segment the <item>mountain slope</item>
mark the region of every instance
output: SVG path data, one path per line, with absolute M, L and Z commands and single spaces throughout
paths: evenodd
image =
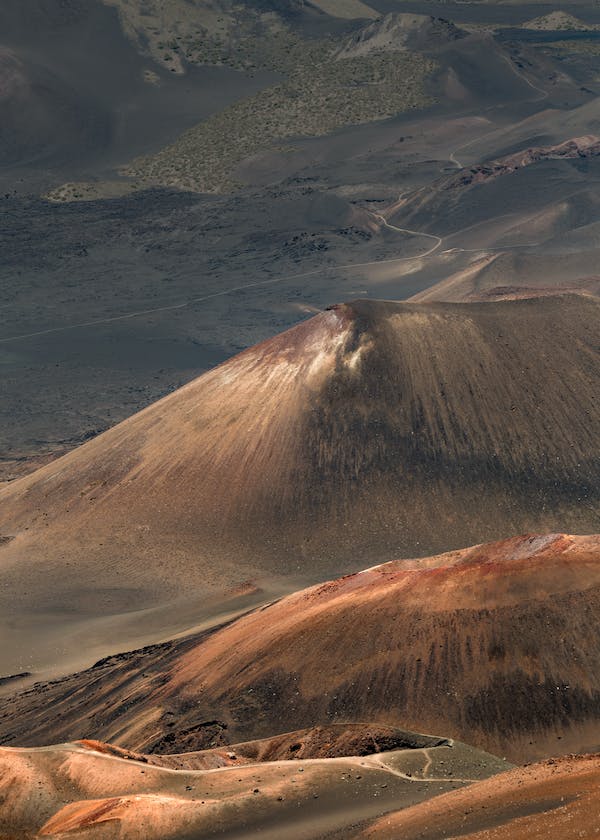
M 551 837 L 590 840 L 598 834 L 597 828 L 600 818 L 600 755 L 587 755 L 548 760 L 542 764 L 516 769 L 458 792 L 441 796 L 423 806 L 416 806 L 381 818 L 358 835 L 365 840 L 395 840 L 399 837 L 409 840 L 442 840 L 449 837 L 466 835 L 473 840 L 544 840 Z
M 0 44 L 0 100 L 3 116 L 0 128 L 0 168 L 17 163 L 23 165 L 49 160 L 55 161 L 84 154 L 90 146 L 105 144 L 110 129 L 108 115 L 87 101 L 82 94 L 51 70 L 27 56 Z
M 50 684 L 40 684 L 0 703 L 0 738 L 4 743 L 34 745 L 83 737 L 98 738 L 146 753 L 178 753 L 286 731 L 294 727 L 365 721 L 448 734 L 516 762 L 567 751 L 590 751 L 600 740 L 600 648 L 597 629 L 600 604 L 600 538 L 556 535 L 520 537 L 413 561 L 399 560 L 301 591 L 251 613 L 213 633 L 107 659 L 88 670 Z
M 460 302 L 489 301 L 499 299 L 535 297 L 562 294 L 587 294 L 600 297 L 600 276 L 596 273 L 598 252 L 585 250 L 575 254 L 561 254 L 538 251 L 531 253 L 520 251 L 494 253 L 476 258 L 467 266 L 412 297 L 411 301 L 420 303 L 445 301 Z
M 97 645 L 87 656 L 102 656 L 101 643 L 119 627 L 121 648 L 139 645 L 232 609 L 222 601 L 263 587 L 272 594 L 398 556 L 414 556 L 530 530 L 597 531 L 600 487 L 597 444 L 600 429 L 597 324 L 600 304 L 595 298 L 568 297 L 467 305 L 426 305 L 362 301 L 333 308 L 238 356 L 76 450 L 0 491 L 0 607 L 9 641 L 2 653 L 2 671 L 26 671 L 65 657 L 55 650 L 65 644 L 61 623 L 67 614 L 81 641 Z
M 365 56 L 386 51 L 395 51 L 403 49 L 428 50 L 434 49 L 465 37 L 467 33 L 457 27 L 450 21 L 430 16 L 418 14 L 405 14 L 389 13 L 379 20 L 358 30 L 339 52 L 339 57 L 348 57 Z

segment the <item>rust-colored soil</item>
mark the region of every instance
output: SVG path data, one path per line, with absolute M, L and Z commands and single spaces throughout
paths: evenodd
M 3 840 L 21 840 L 42 837 L 112 840 L 178 840 L 225 836 L 233 838 L 270 837 L 272 832 L 293 830 L 294 838 L 317 838 L 395 807 L 412 804 L 506 769 L 509 765 L 499 759 L 455 742 L 374 726 L 364 725 L 351 727 L 327 727 L 311 732 L 298 732 L 254 744 L 237 745 L 211 762 L 208 751 L 202 756 L 156 757 L 130 754 L 104 743 L 81 742 L 37 749 L 0 749 L 0 835 Z M 266 756 L 283 749 L 284 743 L 303 743 L 304 761 L 287 755 L 267 761 Z M 337 753 L 332 757 L 318 757 L 330 744 Z M 358 743 L 363 752 L 354 755 L 351 748 Z M 262 753 L 250 760 L 247 752 Z M 385 740 L 389 749 L 377 750 Z
M 590 839 L 599 837 L 600 817 L 600 754 L 552 759 L 541 764 L 517 769 L 476 784 L 466 789 L 441 796 L 430 802 L 382 817 L 359 835 L 364 840 L 445 840 L 449 838 L 468 836 L 469 840 L 548 840 L 553 837 L 561 840 Z
M 423 559 L 396 561 L 304 590 L 251 613 L 213 633 L 111 659 L 62 680 L 33 687 L 0 703 L 0 736 L 5 743 L 20 745 L 85 737 L 100 738 L 140 752 L 168 754 L 202 750 L 294 729 L 336 722 L 369 721 L 452 736 L 518 762 L 568 751 L 590 751 L 600 743 L 600 645 L 597 632 L 600 606 L 600 537 L 557 535 L 519 537 Z

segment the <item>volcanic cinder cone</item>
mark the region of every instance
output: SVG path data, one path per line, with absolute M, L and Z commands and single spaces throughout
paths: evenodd
M 599 300 L 575 296 L 481 304 L 415 304 L 363 301 L 337 306 L 245 352 L 64 457 L 0 491 L 0 615 L 8 633 L 0 664 L 5 674 L 65 662 L 65 615 L 78 652 L 94 638 L 95 654 L 117 635 L 121 649 L 189 625 L 203 616 L 224 611 L 224 599 L 257 586 L 274 593 L 396 557 L 422 555 L 524 531 L 599 531 L 600 366 L 598 360 Z
M 251 613 L 212 634 L 181 640 L 164 648 L 115 657 L 54 684 L 43 684 L 0 703 L 0 740 L 10 744 L 41 744 L 84 737 L 97 738 L 145 752 L 172 753 L 201 749 L 212 743 L 225 743 L 334 722 L 366 721 L 445 734 L 518 762 L 569 751 L 582 752 L 595 749 L 600 741 L 600 537 L 557 534 L 516 537 L 428 558 L 395 561 L 301 591 Z

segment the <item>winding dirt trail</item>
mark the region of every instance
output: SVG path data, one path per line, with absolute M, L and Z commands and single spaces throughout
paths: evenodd
M 410 775 L 394 768 L 385 762 L 385 756 L 390 754 L 384 753 L 379 753 L 361 758 L 361 765 L 385 771 L 391 774 L 411 782 L 444 783 L 454 783 L 469 784 L 478 780 L 476 779 L 449 776 L 445 777 L 431 777 L 427 775 L 428 771 L 433 763 L 428 749 L 421 750 L 427 759 L 423 767 L 419 776 Z M 330 759 L 321 759 L 325 761 Z
M 114 316 L 43 329 L 31 332 L 0 338 L 0 344 L 13 342 L 21 340 L 88 327 L 103 325 L 158 313 L 180 310 L 195 304 L 226 296 L 249 289 L 263 287 L 287 281 L 292 281 L 322 274 L 331 271 L 342 271 L 372 266 L 412 261 L 430 256 L 440 247 L 443 241 L 440 237 L 424 232 L 400 228 L 392 225 L 380 214 L 370 213 L 386 227 L 392 230 L 415 236 L 427 237 L 436 241 L 435 245 L 423 253 L 407 257 L 400 257 L 316 268 L 296 275 L 284 275 L 233 287 L 183 301 L 158 307 L 148 308 Z
M 429 749 L 423 749 L 423 753 L 426 759 L 426 764 L 423 766 L 422 773 L 424 777 L 428 776 L 429 769 L 430 769 L 433 762 Z
M 439 249 L 443 242 L 443 238 L 436 235 L 424 232 L 401 228 L 390 223 L 381 214 L 371 213 L 373 217 L 381 221 L 384 227 L 394 231 L 414 236 L 419 236 L 428 238 L 434 240 L 435 244 L 428 250 L 423 253 L 411 257 L 399 258 L 397 259 L 408 260 L 421 259 L 430 255 Z

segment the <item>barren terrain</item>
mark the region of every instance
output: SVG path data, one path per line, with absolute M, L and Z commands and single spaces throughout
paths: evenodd
M 360 838 L 396 838 L 401 836 L 407 840 L 443 840 L 453 834 L 462 835 L 466 833 L 474 840 L 544 840 L 549 837 L 576 838 L 591 840 L 597 836 L 598 821 L 600 817 L 600 757 L 596 754 L 585 756 L 570 756 L 515 770 L 457 793 L 440 797 L 427 805 L 412 807 L 403 812 L 387 815 L 359 834 Z
M 0 703 L 0 737 L 4 743 L 40 745 L 56 739 L 99 738 L 142 752 L 176 753 L 287 731 L 292 727 L 367 720 L 403 728 L 442 732 L 518 762 L 565 752 L 596 750 L 600 740 L 600 718 L 596 622 L 600 574 L 598 538 L 553 535 L 521 537 L 425 559 L 399 560 L 304 590 L 254 611 L 215 631 L 109 658 L 80 673 L 48 683 L 39 683 Z
M 6 481 L 110 426 L 226 358 L 337 301 L 363 295 L 405 300 L 494 257 L 497 271 L 492 285 L 592 290 L 598 260 L 596 222 L 597 162 L 595 158 L 544 159 L 490 182 L 452 190 L 439 189 L 452 171 L 563 144 L 597 131 L 595 32 L 525 30 L 522 24 L 555 10 L 536 4 L 379 3 L 374 11 L 407 15 L 373 22 L 373 12 L 338 3 L 325 14 L 315 8 L 236 11 L 225 7 L 215 12 L 223 27 L 239 27 L 213 55 L 197 50 L 181 60 L 184 73 L 173 73 L 156 45 L 190 37 L 210 45 L 176 2 L 161 18 L 155 3 L 141 26 L 138 4 L 119 5 L 127 20 L 123 26 L 113 5 L 49 0 L 23 3 L 7 0 L 1 10 L 5 115 L 0 142 L 0 177 L 6 210 L 0 242 L 3 258 L 0 291 L 0 356 L 7 399 L 1 405 L 0 473 Z M 214 196 L 153 189 L 130 195 L 140 184 L 120 178 L 117 170 L 140 156 L 164 155 L 187 131 L 210 138 L 210 125 L 220 126 L 227 113 L 242 114 L 251 96 L 272 97 L 268 90 L 298 87 L 301 62 L 318 79 L 299 135 L 258 147 L 228 175 L 237 186 L 236 193 Z M 407 50 L 413 74 L 435 64 L 423 91 L 436 104 L 381 120 L 401 107 Z M 178 178 L 181 183 L 212 160 L 217 169 L 236 152 L 229 133 L 223 141 L 192 148 Z M 347 96 L 357 122 L 367 115 L 374 123 L 341 127 L 320 137 L 306 137 L 311 122 L 342 126 Z M 596 9 L 569 3 L 569 12 L 591 27 L 599 23 Z M 243 36 L 246 27 L 276 27 L 278 37 Z M 262 70 L 248 48 L 253 38 L 266 64 Z M 39 198 L 53 191 L 65 202 L 59 207 Z M 356 79 L 341 69 L 359 56 Z M 289 122 L 289 113 L 278 105 L 274 123 Z M 40 100 L 42 76 L 51 90 Z M 329 56 L 342 49 L 344 62 Z M 231 56 L 244 59 L 234 70 Z M 496 30 L 476 29 L 494 22 Z
M 600 8 L 590 3 L 403 0 L 1 0 L 0 9 L 0 766 L 1 840 L 183 840 L 217 836 L 240 840 L 346 840 L 471 837 L 475 840 L 590 840 L 598 835 L 600 720 L 600 457 L 600 271 Z
M 366 301 L 335 307 L 247 351 L 58 460 L 0 490 L 0 568 L 4 632 L 11 641 L 0 655 L 6 673 L 82 666 L 81 648 L 93 643 L 87 662 L 101 655 L 101 645 L 118 636 L 121 649 L 157 640 L 210 620 L 222 620 L 236 611 L 303 585 L 399 556 L 418 556 L 523 531 L 598 531 L 598 299 L 574 295 L 481 304 L 421 304 Z M 71 640 L 64 639 L 64 620 L 70 622 Z M 46 628 L 41 645 L 38 627 Z
M 0 796 L 5 804 L 0 813 L 0 829 L 7 840 L 38 837 L 144 840 L 179 840 L 183 838 L 228 836 L 237 838 L 274 837 L 284 829 L 299 838 L 325 837 L 330 831 L 375 816 L 400 804 L 410 805 L 504 770 L 511 765 L 487 754 L 456 743 L 364 725 L 346 728 L 346 736 L 353 731 L 364 740 L 362 751 L 354 752 L 359 743 L 347 743 L 343 750 L 344 729 L 288 734 L 291 745 L 304 737 L 328 737 L 341 745 L 335 756 L 322 757 L 318 748 L 300 758 L 291 753 L 278 760 L 265 757 L 251 762 L 235 755 L 247 747 L 240 744 L 223 753 L 223 763 L 210 769 L 199 769 L 195 755 L 164 758 L 127 753 L 102 743 L 85 741 L 40 749 L 0 749 Z M 268 751 L 268 739 L 259 745 Z

